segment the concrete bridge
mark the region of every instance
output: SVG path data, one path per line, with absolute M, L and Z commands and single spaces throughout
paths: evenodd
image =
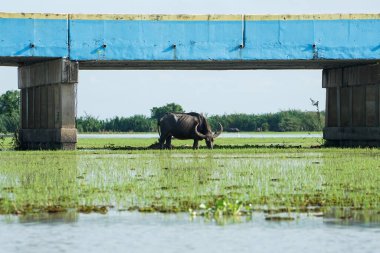
M 75 149 L 77 138 L 75 123 L 76 99 L 76 86 L 78 82 L 78 73 L 80 69 L 323 69 L 322 87 L 326 89 L 326 124 L 324 130 L 324 138 L 330 143 L 337 145 L 361 145 L 380 146 L 380 47 L 380 14 L 282 15 L 101 15 L 0 13 L 0 66 L 18 66 L 18 86 L 21 90 L 21 121 L 20 140 L 24 148 L 46 148 Z

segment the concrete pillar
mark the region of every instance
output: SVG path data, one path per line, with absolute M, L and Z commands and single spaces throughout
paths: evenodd
M 21 91 L 21 128 L 19 134 L 21 144 L 21 148 L 28 149 L 76 149 L 77 133 L 75 125 L 76 105 L 76 86 L 78 82 L 78 64 L 65 59 L 58 59 L 19 67 L 18 72 L 18 86 Z
M 380 94 L 380 64 L 369 65 L 329 69 L 324 69 L 322 85 L 326 90 L 326 124 L 323 133 L 328 145 L 341 146 L 380 146 L 380 110 L 379 106 Z

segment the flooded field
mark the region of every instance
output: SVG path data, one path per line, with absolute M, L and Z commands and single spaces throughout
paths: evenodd
M 214 150 L 151 150 L 139 151 L 100 149 L 84 149 L 70 152 L 52 151 L 0 151 L 0 243 L 6 252 L 23 252 L 28 251 L 51 252 L 53 248 L 61 252 L 101 252 L 113 250 L 117 252 L 153 252 L 165 248 L 164 252 L 214 252 L 222 250 L 245 252 L 292 252 L 296 251 L 321 252 L 374 252 L 379 248 L 380 220 L 380 149 L 346 149 L 298 147 L 276 148 L 266 139 L 267 148 L 221 148 Z M 315 139 L 292 139 L 308 146 L 314 145 Z M 139 145 L 145 145 L 146 139 L 134 140 Z M 86 140 L 90 146 L 99 140 Z M 113 140 L 106 139 L 103 143 L 113 143 Z M 242 141 L 231 139 L 237 143 Z
M 358 209 L 378 209 L 380 205 L 379 172 L 380 157 L 378 150 L 332 149 L 315 150 L 309 149 L 267 149 L 208 150 L 196 151 L 191 150 L 167 151 L 93 151 L 61 152 L 16 152 L 8 151 L 0 153 L 0 197 L 0 213 L 26 213 L 40 211 L 56 212 L 75 207 L 84 212 L 92 211 L 105 212 L 111 206 L 117 209 L 138 210 L 144 212 L 180 212 L 200 209 L 217 211 L 225 206 L 229 208 L 226 212 L 251 211 L 273 209 L 295 211 L 336 206 Z

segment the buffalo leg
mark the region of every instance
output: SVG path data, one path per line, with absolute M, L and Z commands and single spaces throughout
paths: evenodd
M 159 143 L 160 149 L 163 149 L 164 147 L 165 140 L 167 139 L 166 135 L 161 134 L 160 138 L 159 139 Z
M 193 145 L 193 149 L 199 149 L 199 141 L 196 139 L 194 139 Z
M 170 134 L 166 139 L 166 146 L 168 149 L 172 149 L 171 143 L 172 137 Z

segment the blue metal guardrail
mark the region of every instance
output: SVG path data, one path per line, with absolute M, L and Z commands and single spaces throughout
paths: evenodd
M 218 61 L 237 60 L 296 60 L 329 59 L 339 60 L 356 59 L 380 59 L 380 14 L 280 15 L 92 15 L 0 13 L 0 57 L 65 57 L 75 60 L 83 61 L 92 60 L 130 61 L 139 60 L 147 61 L 162 60 L 198 60 L 205 61 L 214 60 Z

